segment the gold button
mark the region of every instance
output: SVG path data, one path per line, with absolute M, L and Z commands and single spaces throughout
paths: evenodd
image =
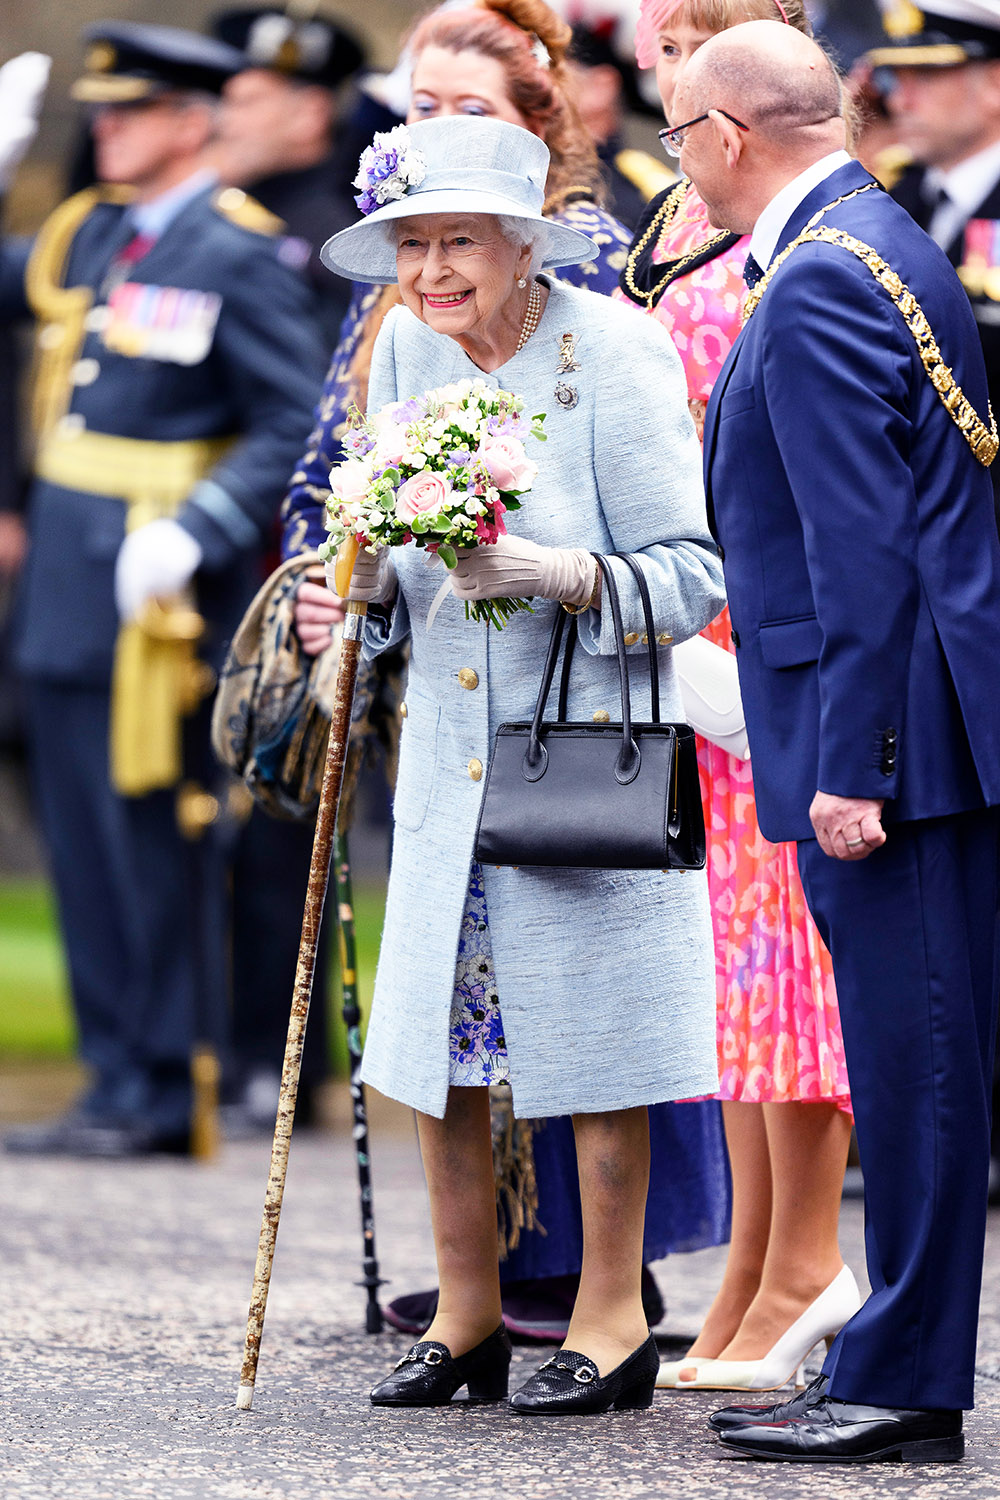
M 481 779 L 483 771 L 482 762 L 476 758 L 472 758 L 468 763 L 468 775 L 473 781 L 477 781 Z
M 228 187 L 219 192 L 216 200 L 219 207 L 224 210 L 232 211 L 239 208 L 245 203 L 247 195 L 243 190 L 235 187 Z
M 608 711 L 601 709 L 603 710 L 598 710 L 593 713 L 593 721 L 596 723 L 608 723 L 610 719 Z
M 631 646 L 635 644 L 639 641 L 639 636 L 638 632 L 630 632 L 624 636 L 624 642 L 626 646 Z
M 464 688 L 471 691 L 477 688 L 479 684 L 479 678 L 477 673 L 473 668 L 464 667 L 458 671 L 457 675 L 459 684 Z
M 402 718 L 406 718 L 408 714 L 408 709 L 407 704 L 403 702 L 400 707 L 400 715 Z
M 665 632 L 662 632 L 657 637 L 657 641 L 659 645 L 668 645 L 673 643 L 673 636 Z
M 643 633 L 641 637 L 641 644 L 648 645 L 648 633 Z

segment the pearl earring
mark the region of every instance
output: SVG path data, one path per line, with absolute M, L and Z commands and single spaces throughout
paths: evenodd
M 518 278 L 517 285 L 519 289 L 523 289 L 526 285 L 526 280 L 523 276 Z

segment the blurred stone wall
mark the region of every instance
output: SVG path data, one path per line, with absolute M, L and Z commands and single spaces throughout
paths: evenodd
M 209 16 L 227 7 L 227 0 L 101 0 L 0 0 L 0 63 L 26 49 L 44 51 L 53 57 L 53 69 L 38 138 L 18 177 L 4 216 L 8 228 L 16 233 L 32 230 L 60 197 L 64 170 L 77 142 L 81 109 L 69 98 L 68 89 L 81 67 L 80 33 L 91 22 L 110 18 L 205 29 Z M 391 66 L 397 56 L 399 40 L 414 13 L 423 8 L 418 0 L 364 0 L 343 0 L 342 4 L 316 6 L 322 13 L 341 18 L 366 40 L 374 66 Z

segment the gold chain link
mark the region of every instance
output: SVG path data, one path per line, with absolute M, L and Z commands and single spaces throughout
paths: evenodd
M 748 297 L 744 311 L 744 324 L 751 317 L 776 272 L 792 252 L 804 243 L 817 242 L 838 246 L 851 252 L 867 267 L 895 304 L 914 340 L 925 371 L 949 414 L 962 433 L 977 460 L 988 468 L 1000 449 L 1000 441 L 991 405 L 988 406 L 989 426 L 984 423 L 956 381 L 951 368 L 946 366 L 925 314 L 910 289 L 874 249 L 841 229 L 818 224 L 824 215 L 850 198 L 875 187 L 873 182 L 827 205 L 812 218 L 803 230 L 770 265 L 765 275 Z

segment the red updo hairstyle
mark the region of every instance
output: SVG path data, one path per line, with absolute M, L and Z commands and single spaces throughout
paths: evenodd
M 565 60 L 572 29 L 542 0 L 475 0 L 468 8 L 432 12 L 417 23 L 407 41 L 415 59 L 428 44 L 453 52 L 473 51 L 498 61 L 505 71 L 508 99 L 549 149 L 551 159 L 546 186 L 546 212 L 556 212 L 575 196 L 602 201 L 602 175 L 596 149 L 581 120 L 573 96 L 573 86 Z

